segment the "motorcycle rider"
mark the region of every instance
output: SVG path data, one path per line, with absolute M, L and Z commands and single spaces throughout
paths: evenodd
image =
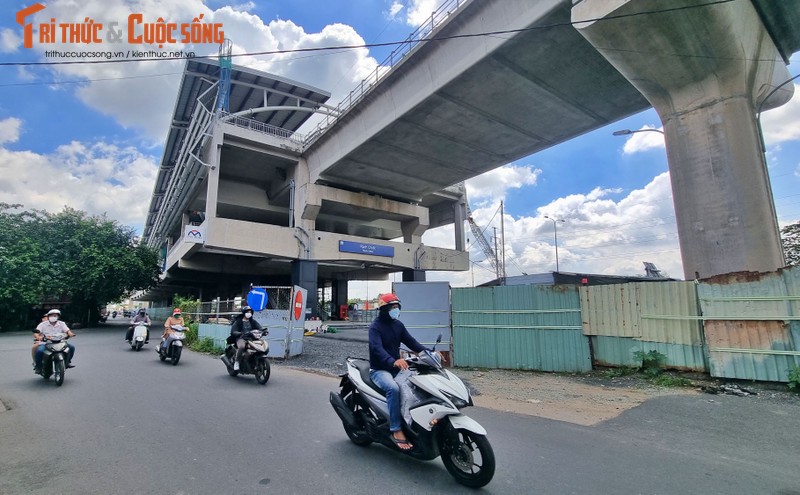
M 408 332 L 404 324 L 398 319 L 400 312 L 401 304 L 399 298 L 394 293 L 388 293 L 380 296 L 378 302 L 379 313 L 368 329 L 369 339 L 370 377 L 375 384 L 385 392 L 390 415 L 390 429 L 393 442 L 402 450 L 408 450 L 413 448 L 412 444 L 408 441 L 402 428 L 401 401 L 399 386 L 395 379 L 400 370 L 408 370 L 408 364 L 405 360 L 400 358 L 400 344 L 404 344 L 416 354 L 426 349 Z
M 149 343 L 149 326 L 151 325 L 151 321 L 149 317 L 146 313 L 146 308 L 140 308 L 137 313 L 133 318 L 130 323 L 129 329 L 126 333 L 125 341 L 130 342 L 133 337 L 134 328 L 139 322 L 143 323 L 147 326 L 145 339 L 145 343 Z
M 169 339 L 169 335 L 175 331 L 170 326 L 176 325 L 185 326 L 184 320 L 182 316 L 181 308 L 175 308 L 171 317 L 168 317 L 164 324 L 164 332 L 162 335 L 162 341 L 160 345 L 155 348 L 158 353 L 161 347 L 166 352 Z
M 237 372 L 240 368 L 240 360 L 246 347 L 245 338 L 250 331 L 255 330 L 263 330 L 263 328 L 253 317 L 253 309 L 249 306 L 245 306 L 241 308 L 240 315 L 237 316 L 231 326 L 230 339 L 236 342 L 237 350 L 233 369 Z
M 75 335 L 60 318 L 61 314 L 60 310 L 56 309 L 50 309 L 46 315 L 48 320 L 40 323 L 34 331 L 34 339 L 40 342 L 36 350 L 34 367 L 36 374 L 41 374 L 42 368 L 42 363 L 45 347 L 44 340 L 53 335 L 62 333 L 67 335 L 67 337 L 74 337 Z M 75 348 L 71 343 L 67 342 L 68 354 L 68 359 L 66 365 L 67 368 L 73 368 L 76 366 L 71 362 L 75 352 Z

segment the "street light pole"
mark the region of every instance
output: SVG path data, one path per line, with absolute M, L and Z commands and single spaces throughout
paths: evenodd
M 629 135 L 631 134 L 643 132 L 656 132 L 664 135 L 664 132 L 661 130 L 652 128 L 643 128 L 645 129 L 634 130 L 626 129 L 615 131 L 612 134 L 615 136 Z
M 546 215 L 543 217 L 553 221 L 554 231 L 555 257 L 556 263 L 556 273 L 559 273 L 558 244 L 557 235 L 557 222 L 565 223 L 565 220 L 552 218 Z

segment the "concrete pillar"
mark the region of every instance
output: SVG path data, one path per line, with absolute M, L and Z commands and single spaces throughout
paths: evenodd
M 624 17 L 576 24 L 578 31 L 645 96 L 657 111 L 663 122 L 685 279 L 691 279 L 738 271 L 772 271 L 785 265 L 769 180 L 754 111 L 770 89 L 789 77 L 779 54 L 750 2 L 737 2 L 641 15 L 630 14 L 660 10 L 664 3 L 656 0 L 583 0 L 572 8 L 572 22 L 611 16 Z M 675 0 L 668 7 L 697 6 L 693 0 Z
M 404 269 L 402 273 L 402 280 L 405 282 L 411 282 L 426 281 L 426 274 L 425 270 Z
M 219 190 L 219 182 L 222 144 L 223 140 L 223 134 L 219 125 L 212 126 L 213 132 L 212 141 L 210 146 L 209 161 L 210 169 L 208 172 L 208 181 L 206 195 L 206 206 L 205 217 L 208 222 L 209 228 L 213 219 L 217 218 L 217 210 Z
M 455 245 L 455 249 L 459 251 L 466 251 L 465 232 L 466 210 L 466 204 L 467 200 L 465 192 L 454 205 L 454 223 Z
M 338 312 L 341 305 L 348 305 L 348 280 L 332 280 L 332 301 L 334 302 L 336 315 L 338 316 Z
M 310 309 L 310 313 L 307 312 L 307 316 L 320 316 L 317 308 L 318 302 L 318 297 L 317 293 L 318 287 L 317 277 L 318 271 L 318 267 L 317 262 L 304 260 L 296 260 L 292 262 L 292 277 L 291 281 L 292 285 L 297 285 L 304 288 L 308 291 L 307 298 L 307 309 Z

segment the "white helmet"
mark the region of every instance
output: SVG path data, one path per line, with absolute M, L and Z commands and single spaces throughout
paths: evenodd
M 52 309 L 48 311 L 47 316 L 54 315 L 61 316 L 61 314 L 60 310 L 56 309 Z

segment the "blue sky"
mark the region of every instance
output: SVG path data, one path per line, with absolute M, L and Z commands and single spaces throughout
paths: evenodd
M 157 62 L 36 67 L 0 66 L 0 201 L 55 211 L 66 205 L 93 213 L 101 213 L 140 230 L 145 218 L 179 80 L 182 62 Z M 682 274 L 664 143 L 660 133 L 648 132 L 619 137 L 611 135 L 617 129 L 661 128 L 655 111 L 649 110 L 467 181 L 469 197 L 475 220 L 491 235 L 494 226 L 500 231 L 498 204 L 504 200 L 507 268 L 508 275 L 555 270 L 553 225 L 544 215 L 566 220 L 558 225 L 560 270 L 616 274 L 644 274 L 642 261 L 650 261 L 678 279 Z M 442 0 L 284 0 L 232 3 L 220 0 L 111 0 L 103 2 L 84 0 L 55 0 L 46 2 L 46 10 L 32 18 L 36 24 L 55 16 L 60 22 L 81 22 L 86 16 L 101 22 L 124 21 L 130 13 L 141 12 L 151 21 L 159 17 L 185 23 L 202 13 L 208 22 L 221 22 L 237 53 L 315 46 L 356 45 L 404 40 Z M 332 92 L 331 103 L 337 103 L 382 61 L 391 48 L 349 50 L 335 53 L 236 58 L 235 63 L 281 75 Z M 763 114 L 769 168 L 780 225 L 800 221 L 800 90 L 797 86 L 791 103 Z M 22 47 L 22 28 L 14 22 L 14 13 L 32 2 L 8 2 L 0 20 L 0 62 L 33 62 L 45 60 L 43 46 Z M 431 280 L 449 279 L 454 286 L 467 286 L 494 278 L 470 232 L 471 257 L 475 269 L 465 273 L 428 275 Z M 427 232 L 422 240 L 429 245 L 453 247 L 452 227 Z M 388 291 L 388 282 L 352 285 L 353 293 Z M 216 54 L 216 45 L 172 46 L 199 54 Z M 800 66 L 796 53 L 788 70 L 795 76 Z M 76 49 L 76 45 L 61 45 L 58 49 Z

